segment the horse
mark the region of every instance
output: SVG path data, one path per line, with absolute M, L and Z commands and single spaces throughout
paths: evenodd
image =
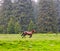
M 31 31 L 24 31 L 21 36 L 22 36 L 22 38 L 26 36 L 27 35 L 31 36 L 28 38 L 31 38 L 33 33 L 37 31 L 33 30 Z

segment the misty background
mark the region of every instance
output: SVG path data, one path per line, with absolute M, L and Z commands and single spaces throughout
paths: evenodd
M 37 31 L 35 32 L 40 32 L 44 33 L 49 32 L 54 32 L 52 33 L 60 32 L 60 0 L 0 0 L 0 33 L 11 33 L 9 34 L 14 33 L 14 34 L 17 33 L 28 30 L 29 31 L 33 30 L 34 29 Z

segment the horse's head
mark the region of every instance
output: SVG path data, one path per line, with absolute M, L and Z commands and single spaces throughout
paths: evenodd
M 37 31 L 36 30 L 32 30 L 33 33 Z

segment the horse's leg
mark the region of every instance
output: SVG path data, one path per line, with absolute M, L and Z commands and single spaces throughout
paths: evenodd
M 32 36 L 32 34 L 31 34 L 29 38 L 33 37 Z
M 26 36 L 26 33 L 25 35 L 24 33 L 22 38 Z
M 23 39 L 24 36 L 24 33 L 21 35 Z

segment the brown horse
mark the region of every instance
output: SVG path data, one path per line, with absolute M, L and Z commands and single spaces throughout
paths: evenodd
M 28 38 L 31 38 L 33 33 L 37 31 L 33 30 L 31 31 L 24 31 L 22 35 L 21 34 L 22 38 L 26 36 L 27 35 L 31 36 Z

